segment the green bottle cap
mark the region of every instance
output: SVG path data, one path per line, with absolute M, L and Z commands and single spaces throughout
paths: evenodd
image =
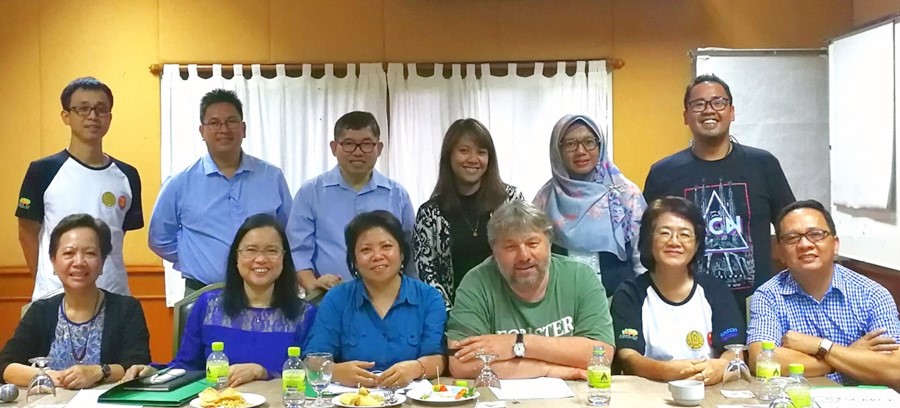
M 775 345 L 773 341 L 763 341 L 762 344 L 762 349 L 765 350 L 773 350 L 775 349 Z
M 597 356 L 601 356 L 605 355 L 605 349 L 601 346 L 594 346 L 593 351 L 593 355 Z
M 789 364 L 789 373 L 792 375 L 796 375 L 801 374 L 801 376 L 804 372 L 804 365 L 799 363 L 793 363 Z
M 468 381 L 464 380 L 456 380 L 454 383 L 455 386 L 462 387 L 468 387 Z
M 301 348 L 299 347 L 293 346 L 288 348 L 288 356 L 291 357 L 299 357 L 301 353 Z
M 224 350 L 224 343 L 222 342 L 213 342 L 211 346 L 212 351 L 216 352 L 220 352 Z

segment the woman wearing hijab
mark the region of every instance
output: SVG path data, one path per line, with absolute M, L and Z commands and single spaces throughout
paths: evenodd
M 535 204 L 546 212 L 554 224 L 553 252 L 567 255 L 583 262 L 592 267 L 608 293 L 614 293 L 620 283 L 645 271 L 641 265 L 637 240 L 641 217 L 647 206 L 637 185 L 625 177 L 608 157 L 608 146 L 606 138 L 594 121 L 583 115 L 567 115 L 560 119 L 554 127 L 549 148 L 552 177 L 539 191 L 534 200 Z

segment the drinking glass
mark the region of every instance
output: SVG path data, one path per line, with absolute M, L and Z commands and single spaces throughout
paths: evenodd
M 806 406 L 802 406 L 795 403 L 793 399 L 787 394 L 786 389 L 791 382 L 789 378 L 779 377 L 771 380 L 779 388 L 778 395 L 769 403 L 769 408 L 820 408 L 820 406 L 817 402 L 810 399 L 810 405 Z
M 480 359 L 483 363 L 483 367 L 475 381 L 474 386 L 479 393 L 478 401 L 477 405 L 494 400 L 499 399 L 499 392 L 501 388 L 500 380 L 490 367 L 490 363 L 500 356 L 496 354 L 487 353 L 480 349 L 476 354 L 476 358 Z M 489 395 L 488 390 L 492 393 L 494 398 Z
M 47 372 L 48 367 L 51 360 L 49 357 L 37 357 L 29 359 L 29 361 L 33 367 L 39 368 L 39 372 L 31 379 L 26 396 L 26 404 L 40 399 L 47 395 L 53 395 L 55 398 L 55 385 L 53 380 Z
M 747 365 L 743 360 L 743 352 L 746 346 L 738 344 L 730 344 L 725 346 L 726 349 L 734 354 L 734 358 L 728 363 L 723 375 L 723 383 L 722 388 L 731 391 L 752 391 L 754 380 Z
M 322 393 L 331 381 L 334 366 L 332 353 L 309 353 L 305 359 L 306 371 L 306 376 L 309 383 L 316 392 L 316 399 L 313 405 L 315 407 L 330 407 L 334 405 L 331 402 L 322 398 Z

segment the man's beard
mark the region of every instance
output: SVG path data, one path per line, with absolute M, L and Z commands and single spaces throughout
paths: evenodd
M 501 274 L 510 286 L 514 288 L 527 289 L 534 287 L 544 280 L 548 272 L 549 266 L 549 262 L 543 264 L 539 263 L 535 266 L 537 273 L 533 275 L 524 277 L 518 276 L 514 273 L 506 274 Z

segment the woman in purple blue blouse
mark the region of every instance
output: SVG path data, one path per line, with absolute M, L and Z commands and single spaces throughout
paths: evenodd
M 276 219 L 269 214 L 258 214 L 248 218 L 239 229 L 229 251 L 224 289 L 207 292 L 198 298 L 185 327 L 181 347 L 170 366 L 192 370 L 203 370 L 213 342 L 224 341 L 224 351 L 230 362 L 229 386 L 235 386 L 256 380 L 264 380 L 279 377 L 290 346 L 305 348 L 307 336 L 315 318 L 316 310 L 314 306 L 298 298 L 294 266 L 285 232 Z M 130 374 L 148 374 L 135 367 Z

